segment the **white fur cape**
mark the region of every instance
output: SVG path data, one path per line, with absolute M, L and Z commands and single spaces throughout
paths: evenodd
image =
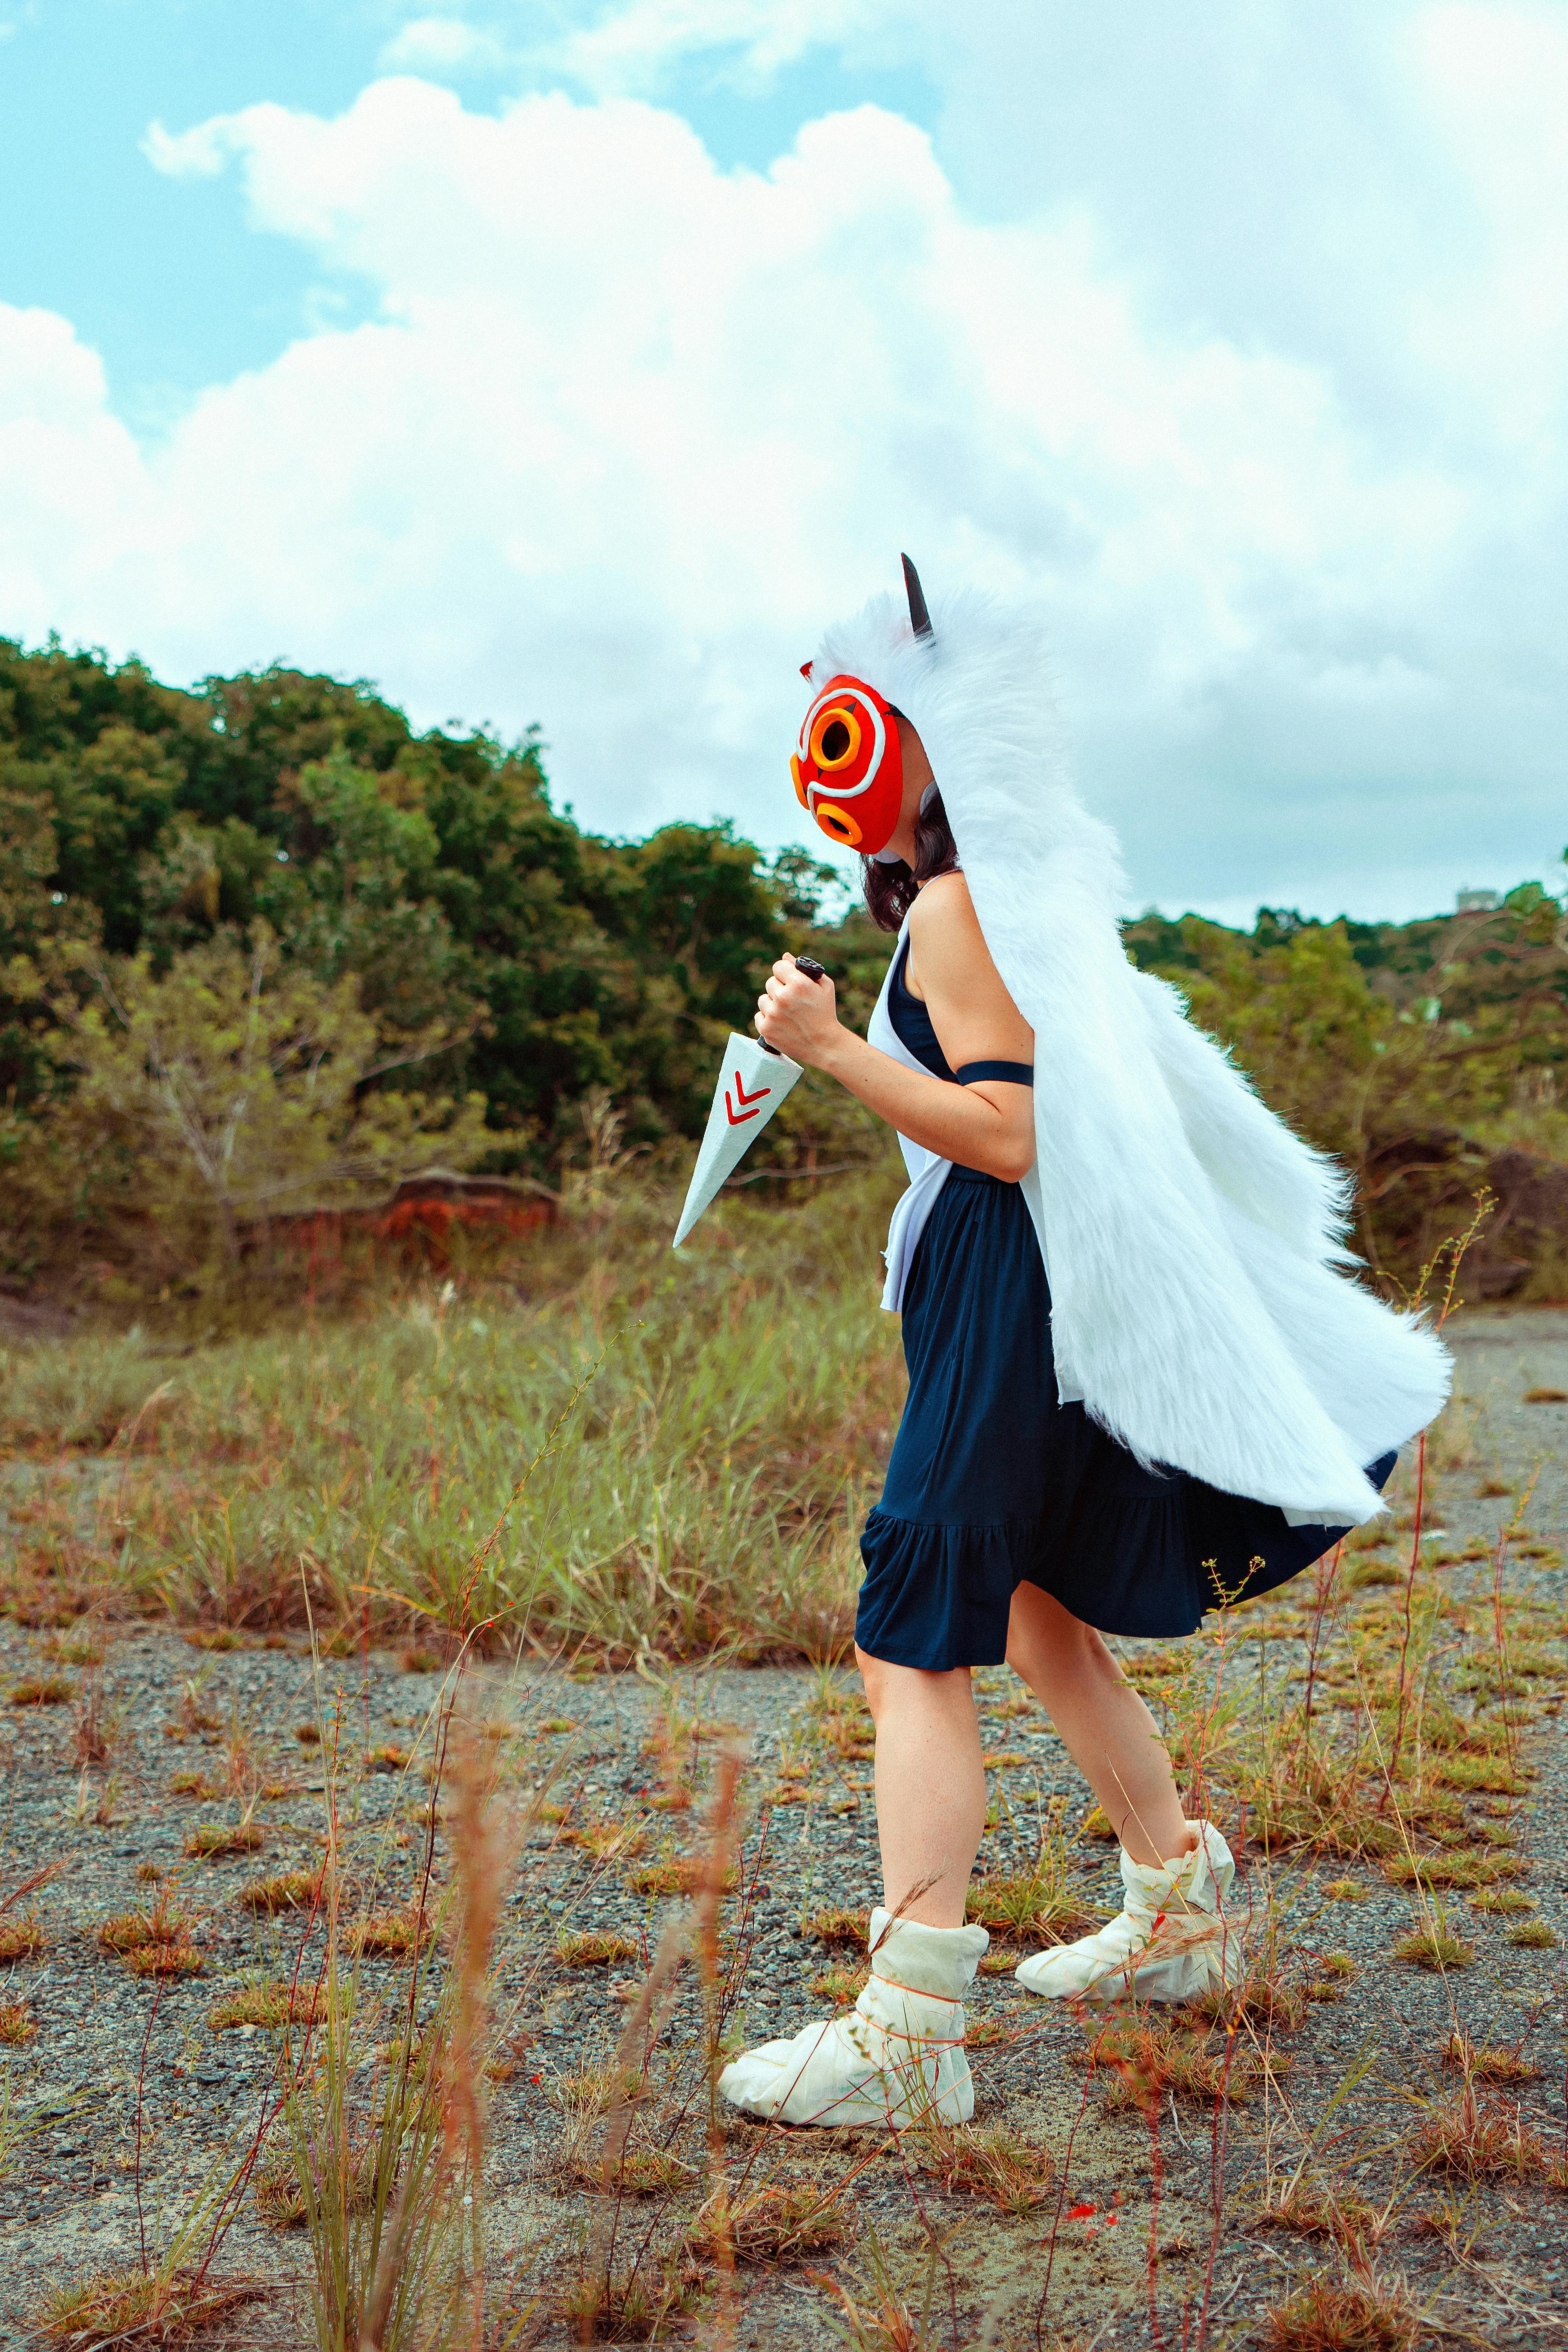
M 1356 1282 L 1344 1242 L 1351 1180 L 1269 1112 L 1222 1048 L 1190 1024 L 1179 992 L 1130 964 L 1116 923 L 1124 887 L 1115 835 L 1079 803 L 1065 771 L 1042 638 L 1030 618 L 963 591 L 931 601 L 932 635 L 916 640 L 905 610 L 889 595 L 827 633 L 810 673 L 815 686 L 841 672 L 864 678 L 910 719 L 933 765 L 986 946 L 1035 1038 L 1036 1166 L 1025 1186 L 1047 1264 L 1058 1386 L 1143 1461 L 1180 1468 L 1223 1490 L 1281 1506 L 1292 1517 L 1333 1526 L 1363 1523 L 1385 1507 L 1363 1467 L 1427 1424 L 1447 1394 L 1447 1350 L 1416 1317 L 1393 1311 Z

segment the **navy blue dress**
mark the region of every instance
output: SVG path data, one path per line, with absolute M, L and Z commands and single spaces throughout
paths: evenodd
M 1050 1292 L 1033 1222 L 1019 1185 L 954 1165 L 936 1199 L 909 1269 L 901 1311 L 910 1389 L 881 1498 L 865 1527 L 856 1641 L 869 1656 L 933 1671 L 1002 1663 L 1013 1591 L 1025 1580 L 1047 1591 L 1075 1616 L 1106 1633 L 1173 1637 L 1194 1632 L 1208 1609 L 1275 1588 L 1313 1563 L 1348 1530 L 1322 1526 L 1291 1527 L 1277 1507 L 1224 1493 L 1180 1471 L 1146 1470 L 1078 1403 L 1059 1401 L 1049 1349 Z M 888 1011 L 901 1042 L 936 1076 L 953 1079 L 924 1006 L 902 983 L 907 940 L 895 969 Z M 1368 1470 L 1381 1488 L 1397 1458 L 1390 1453 Z

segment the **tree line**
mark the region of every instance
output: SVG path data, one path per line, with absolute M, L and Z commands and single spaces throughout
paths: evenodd
M 861 913 L 822 920 L 833 871 L 794 848 L 767 858 L 726 824 L 667 825 L 640 842 L 595 836 L 552 805 L 538 732 L 508 743 L 483 730 L 419 732 L 371 686 L 275 667 L 179 689 L 91 651 L 0 642 L 0 1181 L 6 1193 L 0 1274 L 16 1288 L 99 1252 L 114 1263 L 235 1255 L 258 1219 L 368 1197 L 431 1161 L 543 1183 L 612 1128 L 620 1150 L 669 1156 L 703 1124 L 722 1034 L 749 1025 L 759 984 L 782 948 L 810 949 L 836 976 L 848 1018 L 865 1018 L 889 948 Z M 1314 1139 L 1352 1158 L 1363 1182 L 1363 1243 L 1404 1266 L 1448 1202 L 1510 1150 L 1540 1170 L 1568 1160 L 1568 1121 L 1556 1094 L 1568 1048 L 1563 907 L 1542 884 L 1525 883 L 1494 909 L 1404 926 L 1318 923 L 1264 909 L 1251 933 L 1151 913 L 1126 927 L 1129 954 L 1184 984 L 1198 1018 L 1229 1042 L 1267 1096 Z M 886 1139 L 835 1088 L 797 1087 L 749 1171 L 776 1183 L 875 1161 Z

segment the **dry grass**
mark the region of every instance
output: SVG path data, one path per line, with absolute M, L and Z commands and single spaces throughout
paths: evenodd
M 197 1824 L 188 1833 L 184 1842 L 184 1852 L 192 1857 L 210 1861 L 219 1861 L 256 1852 L 266 1843 L 265 1832 L 255 1822 L 241 1822 L 230 1824 Z
M 1442 1922 L 1435 1921 L 1417 1927 L 1394 1941 L 1391 1948 L 1394 1958 L 1431 1971 L 1467 1968 L 1475 1962 L 1475 1948 L 1451 1932 Z
M 1357 1972 L 1355 1963 L 1349 1954 L 1340 1951 L 1309 1954 L 1302 1990 L 1309 2001 L 1331 2001 L 1344 1998 Z
M 14 1918 L 0 1918 L 0 1965 L 9 1965 L 37 1957 L 44 1948 L 45 1939 L 43 1929 L 36 1915 L 30 1911 Z
M 1004 2212 L 1022 2218 L 1048 2198 L 1056 2175 L 1051 2152 L 1020 2132 L 1003 2126 L 920 2127 L 916 2146 L 921 2168 L 947 2192 L 979 2197 Z
M 191 1940 L 187 1918 L 170 1908 L 167 1889 L 160 1887 L 150 1913 L 132 1912 L 112 1916 L 99 1925 L 95 1937 L 100 1948 L 117 1957 L 132 1975 L 145 1979 L 169 1979 L 203 1974 L 206 1962 Z
M 346 1932 L 346 1948 L 354 1957 L 416 1958 L 434 1937 L 434 1925 L 416 1905 L 373 1910 L 349 1927 Z
M 306 1630 L 299 1561 L 311 1560 L 311 1611 L 321 1651 L 388 1639 L 409 1643 L 414 1672 L 437 1674 L 473 1625 L 494 1622 L 507 1639 L 526 1609 L 531 1633 L 605 1657 L 692 1657 L 738 1637 L 742 1656 L 836 1655 L 852 1620 L 853 1556 L 846 1522 L 879 1466 L 879 1440 L 903 1385 L 897 1341 L 859 1277 L 885 1230 L 890 1181 L 880 1173 L 836 1189 L 830 1227 L 730 1197 L 668 1285 L 667 1202 L 632 1185 L 605 1230 L 571 1223 L 529 1244 L 522 1304 L 514 1256 L 459 1282 L 482 1312 L 447 1314 L 427 1279 L 392 1276 L 345 1311 L 196 1349 L 104 1497 L 101 1523 L 84 1539 L 58 1504 L 58 1534 L 91 1559 L 94 1591 L 117 1591 L 121 1557 L 165 1561 L 160 1593 L 175 1619 L 230 1639 Z M 104 1332 L 17 1354 L 0 1408 L 0 1439 L 25 1428 L 30 1449 L 47 1450 L 112 1380 L 111 1439 L 168 1376 L 142 1345 Z M 510 1511 L 508 1541 L 485 1552 L 475 1533 L 498 1524 L 535 1449 L 541 1464 Z M 381 1531 L 396 1525 L 422 1531 L 405 1561 L 383 1549 Z M 592 1323 L 616 1335 L 585 1391 L 577 1366 L 600 1355 Z M 462 1397 L 505 1397 L 504 1412 L 468 1411 Z M 322 1495 L 334 1496 L 332 1540 L 321 1541 Z M 663 1564 L 650 1592 L 644 1562 L 652 1545 Z M 410 1643 L 411 1601 L 432 1631 Z M 733 1280 L 734 1248 L 746 1252 L 746 1281 Z M 443 1468 L 427 1475 L 433 1431 Z
M 258 1915 L 277 1915 L 287 1911 L 308 1910 L 321 1903 L 324 1885 L 323 1873 L 319 1869 L 314 1871 L 298 1870 L 247 1883 L 237 1890 L 234 1899 L 238 1906 Z
M 106 1654 L 104 1639 L 100 1632 L 89 1622 L 81 1622 L 60 1629 L 44 1645 L 47 1654 L 62 1664 L 82 1668 L 97 1667 L 102 1664 Z
M 1359 2255 L 1373 2246 L 1385 2235 L 1392 2214 L 1376 2210 L 1354 2191 L 1317 2185 L 1300 2172 L 1267 2194 L 1258 2210 L 1258 2226 L 1327 2239 Z
M 1192 2020 L 1205 2025 L 1219 2025 L 1229 2033 L 1250 2028 L 1292 2030 L 1300 2026 L 1308 2013 L 1309 2002 L 1305 1990 L 1286 1980 L 1279 1972 L 1260 1968 L 1250 1970 L 1237 1987 L 1207 1990 L 1185 2005 Z M 1333 1979 L 1338 1972 L 1331 1969 L 1326 1972 Z
M 185 1916 L 171 1908 L 172 1899 L 166 1889 L 160 1888 L 149 1912 L 132 1911 L 110 1916 L 100 1923 L 94 1934 L 100 1948 L 119 1958 L 155 1943 L 183 1941 L 190 1925 Z
M 1423 2319 L 1401 2282 L 1314 2280 L 1265 2315 L 1263 2340 L 1271 2352 L 1411 2352 L 1422 2334 Z
M 985 1927 L 990 1932 L 1013 1939 L 1030 1938 L 1050 1944 L 1069 1942 L 1103 1924 L 1051 1874 L 1040 1870 L 1010 1875 L 998 1875 L 977 1882 L 967 1891 L 965 1919 Z
M 1405 2145 L 1415 2168 L 1473 2183 L 1492 2179 L 1523 2179 L 1542 2170 L 1547 2158 L 1539 2136 L 1523 2124 L 1517 2102 L 1479 2098 L 1468 2082 L 1448 2100 L 1430 2105 Z
M 1185 2101 L 1212 2105 L 1244 2096 L 1259 2074 L 1256 2060 L 1236 2050 L 1217 2055 L 1189 2033 L 1170 2023 L 1143 2026 L 1113 2022 L 1100 2029 L 1082 2050 L 1073 2053 L 1072 2063 L 1112 2074 L 1107 2102 L 1108 2107 L 1155 2108 L 1168 2092 Z
M 16 1683 L 8 1693 L 7 1704 L 15 1708 L 36 1707 L 69 1704 L 75 1696 L 75 1686 L 68 1678 L 58 1675 L 26 1678 Z
M 800 2259 L 842 2242 L 849 2225 L 839 2191 L 824 2192 L 812 2183 L 784 2185 L 774 2183 L 732 2196 L 730 2185 L 722 2183 L 700 2210 L 690 2229 L 688 2242 L 706 2262 L 713 2262 L 726 2244 L 739 2262 L 774 2265 Z
M 1432 1767 L 1432 1778 L 1453 1790 L 1521 1797 L 1528 1793 L 1530 1783 L 1527 1774 L 1505 1763 L 1489 1758 L 1462 1755 L 1436 1759 Z
M 681 2275 L 652 2261 L 617 2273 L 584 2276 L 565 2293 L 558 2308 L 569 2340 L 584 2344 L 613 2344 L 647 2341 L 661 2334 L 671 2315 L 687 2308 L 693 2300 L 698 2277 Z
M 1559 1939 L 1554 1932 L 1545 1922 L 1536 1919 L 1522 1924 L 1510 1932 L 1508 1941 L 1513 1948 L 1527 1949 L 1552 1949 L 1557 1947 Z
M 580 2127 L 596 2117 L 617 2107 L 638 2104 L 653 2095 L 651 2087 L 637 2066 L 611 2062 L 595 2062 L 557 2077 L 547 2088 L 551 2101 L 574 2126 Z
M 94 1671 L 85 1676 L 78 1691 L 72 1733 L 72 1748 L 77 1766 L 83 1770 L 100 1769 L 108 1763 L 121 1734 L 118 1711 L 105 1708 L 100 1675 Z
M 869 1931 L 869 1910 L 829 1906 L 817 1909 L 806 1917 L 804 1924 L 806 1934 L 824 1943 L 864 1950 L 868 1943 Z
M 313 2026 L 324 2013 L 325 1995 L 320 1988 L 313 1985 L 292 1985 L 278 1980 L 247 1985 L 223 1998 L 208 2011 L 208 2024 L 216 2032 L 247 2025 L 278 2029 L 291 2025 Z
M 560 1843 L 579 1847 L 597 1861 L 628 1858 L 641 1852 L 646 1840 L 639 1823 L 625 1822 L 591 1822 L 562 1829 L 560 1835 Z
M 1441 2054 L 1444 2065 L 1462 2070 L 1467 2078 L 1493 2085 L 1518 2084 L 1540 2079 L 1542 2069 L 1522 2054 L 1522 2045 L 1510 2047 L 1477 2045 L 1457 2031 L 1449 2036 Z
M 869 1972 L 865 1967 L 829 1966 L 812 1977 L 810 1990 L 814 1996 L 837 2007 L 847 2007 L 854 2002 L 869 1979 Z
M 171 2271 L 103 2270 L 80 2284 L 57 2288 L 47 2294 L 33 2321 L 37 2336 L 61 2352 L 110 2352 L 110 2347 L 137 2345 L 178 2346 L 220 2327 L 237 2310 L 263 2297 L 268 2291 L 261 2282 L 216 2278 L 206 2271 L 183 2266 Z
M 1464 1888 L 1477 1887 L 1489 1882 L 1491 1875 L 1489 1858 L 1449 1852 L 1435 1855 L 1401 1853 L 1384 1862 L 1384 1874 L 1395 1885 L 1406 1886 Z
M 668 2196 L 692 2185 L 698 2177 L 695 2168 L 667 2148 L 625 2149 L 608 2163 L 584 2150 L 574 2150 L 563 2161 L 563 2169 L 581 2188 L 613 2195 Z
M 642 1948 L 636 1940 L 623 1934 L 603 1931 L 562 1931 L 557 1937 L 555 1949 L 557 1960 L 565 1968 L 579 1969 L 640 1959 Z
M 0 2000 L 0 2043 L 14 2047 L 24 2046 L 36 2037 L 37 2027 L 26 2002 L 15 2000 Z
M 978 1974 L 983 1977 L 998 1977 L 1015 1972 L 1024 1956 L 1019 1948 L 1003 1945 L 993 1944 L 978 1963 Z
M 1402 1843 L 1399 1825 L 1378 1810 L 1376 1796 L 1358 1784 L 1358 1760 L 1326 1755 L 1321 1749 L 1293 1745 L 1278 1727 L 1264 1768 L 1239 1776 L 1247 1804 L 1253 1841 L 1269 1853 L 1304 1851 L 1344 1860 L 1380 1859 L 1396 1853 Z
M 185 1738 L 216 1732 L 220 1727 L 220 1719 L 216 1713 L 204 1702 L 198 1682 L 187 1678 L 183 1686 L 174 1725 L 165 1725 L 165 1736 Z
M 124 1963 L 131 1973 L 142 1979 L 171 1979 L 197 1976 L 205 1972 L 205 1959 L 190 1942 L 159 1942 L 141 1946 L 124 1955 Z
M 313 2207 L 319 2208 L 326 2183 L 316 2181 L 312 2197 L 308 2198 L 302 2186 L 296 2152 L 286 2142 L 270 2144 L 262 2153 L 252 2174 L 252 2191 L 258 2213 L 267 2227 L 279 2231 L 308 2225 Z M 351 2146 L 346 2164 L 331 2184 L 334 2200 L 349 2221 L 373 2211 L 376 2196 L 374 2148 L 363 2136 Z
M 637 1895 L 663 1896 L 695 1894 L 703 1887 L 710 1866 L 708 1856 L 701 1854 L 684 1854 L 665 1857 L 653 1862 L 636 1865 L 626 1873 L 626 1883 L 629 1890 Z M 733 1885 L 733 1873 L 728 1874 L 727 1885 Z

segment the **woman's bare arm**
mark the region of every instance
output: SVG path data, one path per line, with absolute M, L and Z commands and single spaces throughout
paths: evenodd
M 787 957 L 776 963 L 759 1004 L 758 1033 L 796 1061 L 831 1075 L 905 1136 L 950 1160 L 1016 1182 L 1035 1161 L 1032 1087 L 990 1080 L 961 1087 L 927 1073 L 908 1069 L 838 1023 L 832 982 L 808 981 Z M 922 890 L 910 919 L 910 983 L 926 1003 L 942 1051 L 954 1070 L 974 1061 L 1005 1060 L 1033 1066 L 1034 1034 L 1017 1012 L 989 955 L 962 875 L 935 879 Z

